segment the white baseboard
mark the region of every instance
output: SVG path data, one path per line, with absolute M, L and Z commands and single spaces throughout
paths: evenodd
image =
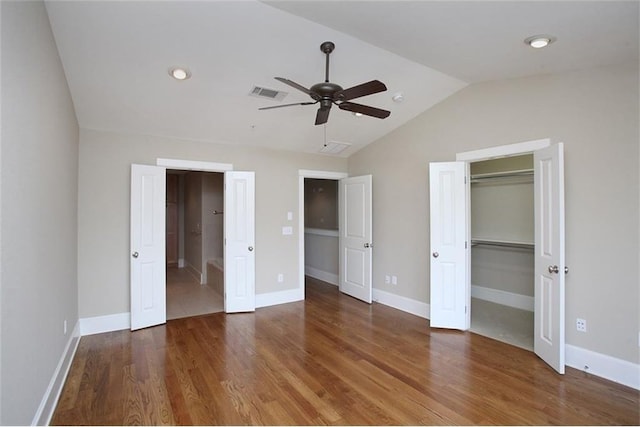
M 330 284 L 337 286 L 339 285 L 339 277 L 337 274 L 328 272 L 308 266 L 305 266 L 305 274 L 316 279 L 321 280 Z
M 514 293 L 501 290 L 473 285 L 471 285 L 471 297 L 480 299 L 511 307 L 534 312 L 535 301 L 533 297 Z
M 374 301 L 397 309 L 423 318 L 429 319 L 430 313 L 430 308 L 429 304 L 405 297 L 394 294 L 374 288 L 372 291 Z
M 565 346 L 565 363 L 566 365 L 593 375 L 597 376 L 640 390 L 640 365 L 579 347 L 567 344 Z
M 261 294 L 256 294 L 256 308 L 266 307 L 275 305 L 282 304 L 304 300 L 304 289 L 297 288 L 295 289 L 287 290 Z
M 565 364 L 569 366 L 602 378 L 640 390 L 640 365 L 620 359 L 568 344 L 565 344 Z M 430 308 L 428 304 L 373 288 L 373 298 L 376 302 L 428 319 L 430 314 Z M 528 309 L 523 307 L 523 303 L 515 308 Z M 502 302 L 497 302 L 506 305 Z
M 34 417 L 32 421 L 31 425 L 49 425 L 64 385 L 76 351 L 80 340 L 80 322 L 78 321 L 74 327 L 56 368 Z
M 128 312 L 87 318 L 81 318 L 79 322 L 80 324 L 80 335 L 83 336 L 126 329 L 130 329 L 131 325 L 130 320 L 130 313 Z
M 205 278 L 203 273 L 197 268 L 188 262 L 185 267 L 186 267 L 189 272 L 193 275 L 195 279 L 199 281 L 200 284 L 206 284 Z

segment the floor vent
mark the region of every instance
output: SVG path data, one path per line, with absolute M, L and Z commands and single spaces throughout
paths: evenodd
M 258 86 L 254 86 L 248 95 L 257 97 L 270 99 L 272 100 L 281 101 L 285 98 L 288 93 Z
M 333 141 L 329 141 L 321 148 L 320 152 L 325 154 L 336 155 L 340 153 L 351 146 L 351 144 L 342 142 Z

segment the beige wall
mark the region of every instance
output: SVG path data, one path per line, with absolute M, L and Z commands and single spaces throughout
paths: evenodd
M 459 152 L 549 137 L 565 142 L 566 238 L 566 262 L 570 269 L 566 284 L 566 339 L 567 343 L 636 363 L 640 361 L 638 345 L 640 303 L 638 259 L 639 245 L 639 115 L 638 64 L 471 85 L 349 158 L 349 175 L 373 173 L 374 287 L 424 302 L 429 302 L 429 243 L 428 162 L 452 161 Z M 400 280 L 397 286 L 384 285 L 384 271 L 396 271 Z M 575 329 L 576 316 L 588 321 L 588 333 L 578 333 Z
M 131 163 L 155 164 L 157 158 L 167 158 L 227 163 L 232 163 L 235 170 L 253 170 L 256 174 L 256 290 L 258 294 L 298 288 L 298 169 L 304 169 L 346 172 L 346 159 L 202 142 L 198 142 L 147 136 L 136 136 L 81 129 L 80 133 L 79 244 L 79 309 L 81 318 L 129 312 L 129 248 L 130 168 Z M 282 226 L 293 226 L 294 234 L 282 236 Z M 277 283 L 278 272 L 284 274 L 284 283 Z M 294 212 L 293 221 L 287 221 L 287 212 Z
M 202 172 L 190 172 L 185 175 L 185 195 L 184 199 L 185 219 L 185 256 L 186 266 L 192 270 L 197 275 L 201 275 L 204 270 L 202 254 L 203 247 L 202 200 Z
M 334 180 L 306 178 L 304 186 L 305 200 L 305 227 L 334 230 L 338 230 L 338 181 Z
M 31 423 L 78 319 L 77 302 L 77 196 L 78 128 L 73 106 L 43 2 L 4 2 L 0 3 L 1 12 L 2 97 L 1 230 L 1 337 L 1 408 L 0 423 L 4 425 L 27 425 Z M 67 334 L 62 333 L 64 319 L 68 326 Z
M 214 215 L 213 210 L 224 212 L 224 174 L 210 172 L 203 174 L 202 189 L 202 207 L 203 229 L 203 272 L 206 272 L 206 264 L 209 259 L 219 258 L 223 258 L 223 241 L 224 235 L 223 214 Z

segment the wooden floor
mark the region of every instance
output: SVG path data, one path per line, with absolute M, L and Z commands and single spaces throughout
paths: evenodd
M 223 313 L 170 321 L 165 325 L 135 332 L 121 331 L 83 337 L 51 424 L 60 425 L 167 425 L 265 425 L 383 425 L 484 424 L 547 425 L 640 424 L 638 391 L 568 368 L 565 376 L 557 375 L 531 352 L 470 333 L 429 329 L 428 321 L 379 304 L 368 305 L 338 293 L 337 288 L 308 278 L 306 301 L 259 309 L 255 313 L 227 315 Z

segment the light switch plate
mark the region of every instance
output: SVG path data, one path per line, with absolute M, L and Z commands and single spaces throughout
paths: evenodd
M 293 234 L 293 230 L 291 226 L 286 226 L 282 227 L 282 234 L 285 235 L 291 235 Z

